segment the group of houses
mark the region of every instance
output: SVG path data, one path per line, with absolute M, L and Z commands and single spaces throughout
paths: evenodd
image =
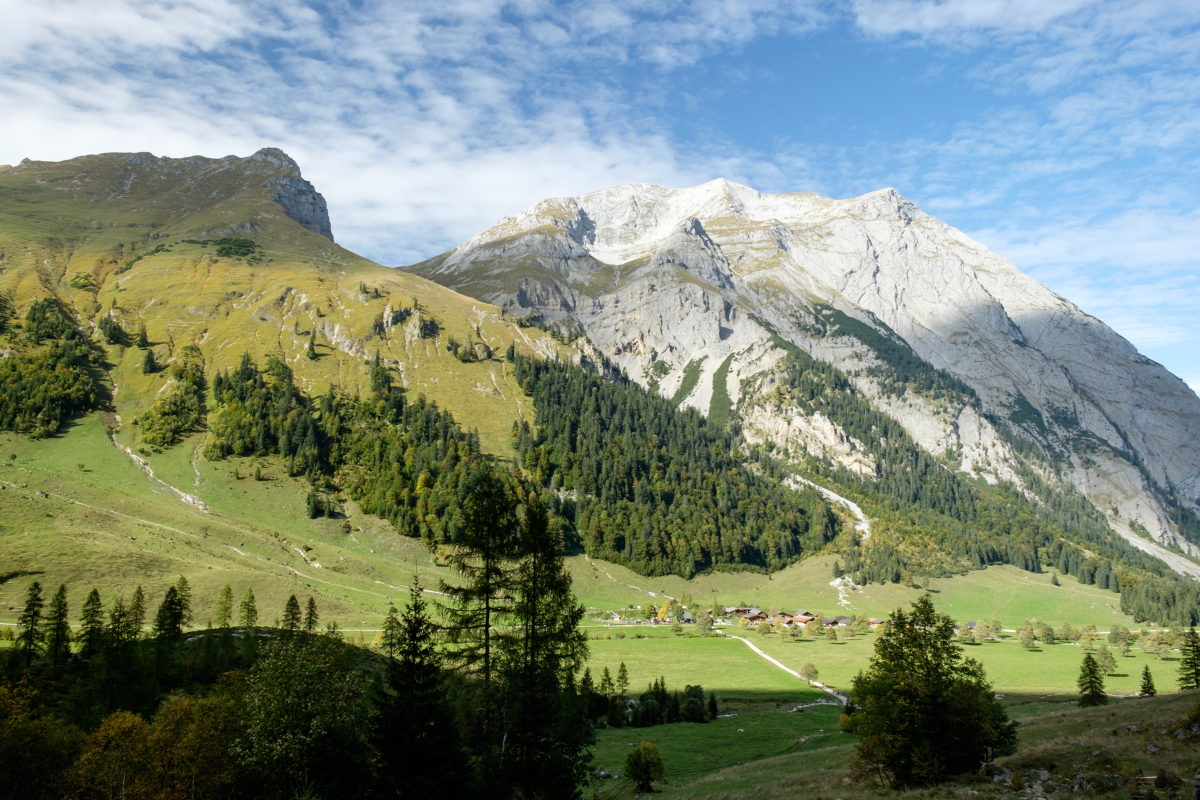
M 805 610 L 800 610 L 793 614 L 781 611 L 770 614 L 756 607 L 748 607 L 731 606 L 725 607 L 723 616 L 732 619 L 746 619 L 749 624 L 756 624 L 767 621 L 777 625 L 781 624 L 785 626 L 794 625 L 803 626 L 815 620 L 824 627 L 849 627 L 853 622 L 852 618 L 848 616 L 825 617 Z M 872 628 L 882 624 L 884 620 L 871 617 L 867 620 Z

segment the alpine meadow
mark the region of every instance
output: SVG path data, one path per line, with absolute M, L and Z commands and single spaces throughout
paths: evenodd
M 696 10 L 709 34 L 684 47 L 695 28 L 621 29 L 640 47 L 609 49 L 607 28 L 659 11 L 557 9 L 517 47 L 529 9 L 444 9 L 315 43 L 305 37 L 380 9 L 258 6 L 253 31 L 239 10 L 204 3 L 160 12 L 178 23 L 224 13 L 241 54 L 219 49 L 212 28 L 145 34 L 145 59 L 179 35 L 185 60 L 103 68 L 114 84 L 172 87 L 180 64 L 244 68 L 248 86 L 268 73 L 314 90 L 287 113 L 328 115 L 312 129 L 218 80 L 200 112 L 182 114 L 166 87 L 153 106 L 174 137 L 200 124 L 299 147 L 270 147 L 222 157 L 113 152 L 0 166 L 0 744 L 6 760 L 0 798 L 543 800 L 656 796 L 687 798 L 1179 798 L 1200 790 L 1200 396 L 1170 371 L 1107 324 L 925 208 L 959 222 L 988 204 L 932 167 L 869 168 L 871 147 L 777 151 L 767 167 L 733 137 L 738 95 L 768 84 L 786 56 L 750 52 L 850 18 L 821 2 L 761 34 L 758 12 Z M 594 137 L 614 152 L 569 147 L 568 93 L 598 119 L 622 102 L 688 108 L 674 123 Z M 859 36 L 863 51 L 934 48 L 928 26 L 958 5 L 906 3 Z M 376 38 L 405 57 L 393 117 L 357 70 L 386 70 Z M 440 71 L 508 43 L 487 70 L 457 70 L 461 105 L 432 95 Z M 456 157 L 418 121 L 467 119 L 467 96 L 480 105 Z M 627 142 L 678 143 L 694 122 L 703 171 Z M 361 167 L 396 131 L 403 130 L 410 172 Z M 535 115 L 573 155 L 545 161 L 521 115 Z M 871 184 L 854 197 L 758 190 L 719 173 L 763 187 Z M 680 85 L 616 89 L 649 63 Z M 504 112 L 520 71 L 539 70 L 543 87 Z M 133 132 L 149 93 L 128 104 L 127 148 L 148 147 Z M 1012 200 L 1012 227 L 976 225 L 999 242 L 1033 205 Z M 920 187 L 921 205 L 881 182 L 892 174 Z M 507 217 L 475 225 L 495 191 Z M 143 47 L 106 23 L 96 39 Z M 454 184 L 457 157 L 479 179 Z M 559 34 L 579 49 L 544 55 Z M 987 81 L 996 62 L 979 62 L 970 80 Z M 337 154 L 302 143 L 338 138 Z M 696 99 L 701 78 L 723 92 Z M 881 4 L 860 3 L 857 26 Z M 926 158 L 915 137 L 905 158 Z

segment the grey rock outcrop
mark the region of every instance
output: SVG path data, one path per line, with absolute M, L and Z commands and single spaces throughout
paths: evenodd
M 1172 521 L 1172 509 L 1200 510 L 1200 398 L 1181 380 L 1139 353 L 1128 341 L 959 231 L 929 216 L 890 188 L 842 201 L 809 194 L 767 195 L 720 179 L 688 190 L 632 183 L 577 197 L 543 201 L 411 270 L 461 292 L 551 322 L 573 319 L 601 352 L 633 379 L 671 398 L 691 367 L 702 375 L 683 403 L 708 412 L 714 394 L 725 393 L 737 405 L 748 435 L 862 470 L 871 466 L 852 440 L 829 419 L 806 418 L 764 400 L 777 378 L 780 340 L 844 369 L 876 406 L 899 421 L 922 447 L 989 481 L 1018 481 L 1019 457 L 997 429 L 1011 426 L 1060 455 L 1059 473 L 1091 498 L 1121 535 L 1185 571 L 1200 574 L 1195 565 L 1164 549 L 1165 544 L 1200 555 Z M 822 308 L 834 308 L 909 347 L 921 360 L 966 382 L 978 396 L 978 403 L 956 403 L 911 392 L 899 398 L 883 392 L 871 369 L 882 363 L 869 346 L 822 323 Z
M 296 162 L 277 148 L 264 148 L 250 156 L 250 160 L 265 161 L 284 168 L 281 174 L 268 180 L 265 185 L 272 191 L 272 199 L 282 207 L 288 217 L 307 229 L 334 241 L 326 201 L 310 182 L 303 178 Z

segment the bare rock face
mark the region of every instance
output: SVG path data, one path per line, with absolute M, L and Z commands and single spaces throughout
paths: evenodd
M 279 174 L 266 181 L 265 186 L 271 190 L 273 200 L 283 208 L 287 216 L 309 230 L 334 241 L 326 201 L 310 182 L 302 178 L 298 164 L 282 151 L 275 148 L 264 148 L 250 156 L 249 160 L 266 162 L 282 168 Z
M 708 412 L 714 394 L 727 394 L 737 406 L 748 435 L 836 460 L 854 470 L 871 468 L 831 420 L 798 417 L 796 411 L 765 400 L 775 378 L 781 341 L 842 368 L 879 409 L 898 420 L 920 446 L 977 476 L 1017 482 L 1019 458 L 996 427 L 1010 427 L 1060 455 L 1060 473 L 1108 513 L 1113 528 L 1139 546 L 1169 544 L 1200 555 L 1169 520 L 1171 507 L 1197 510 L 1200 499 L 1200 400 L 1186 384 L 1107 327 L 968 237 L 926 214 L 890 188 L 842 201 L 809 194 L 766 195 L 721 179 L 688 190 L 633 183 L 577 197 L 543 201 L 412 270 L 456 290 L 550 322 L 572 318 L 606 357 L 637 381 L 671 398 L 698 369 L 699 378 L 681 402 Z M 910 349 L 919 359 L 966 382 L 979 401 L 956 404 L 910 391 L 900 398 L 884 392 L 873 374 L 882 357 L 859 340 L 821 321 L 833 308 Z

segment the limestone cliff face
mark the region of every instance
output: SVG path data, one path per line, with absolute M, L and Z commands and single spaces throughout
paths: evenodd
M 310 182 L 303 178 L 296 162 L 280 150 L 273 148 L 264 148 L 250 156 L 249 160 L 265 162 L 281 168 L 279 174 L 267 180 L 265 186 L 271 190 L 273 200 L 283 208 L 287 216 L 309 230 L 334 241 L 326 201 Z
M 1123 338 L 967 236 L 927 215 L 890 188 L 843 201 L 808 194 L 762 195 L 747 187 L 720 180 L 685 190 L 633 183 L 577 197 L 547 200 L 502 221 L 457 248 L 411 269 L 461 292 L 551 321 L 571 317 L 606 356 L 642 384 L 673 397 L 690 370 L 701 376 L 683 402 L 707 412 L 715 392 L 730 395 L 751 437 L 769 437 L 797 453 L 817 453 L 856 469 L 870 468 L 853 443 L 826 418 L 799 419 L 796 411 L 765 402 L 781 353 L 772 343 L 773 334 L 844 370 L 881 410 L 899 420 L 922 447 L 987 480 L 1017 480 L 1018 457 L 996 426 L 1012 427 L 1060 457 L 1058 470 L 1108 514 L 1115 530 L 1167 557 L 1159 542 L 1200 554 L 1169 521 L 1170 505 L 1196 510 L 1200 497 L 1200 400 L 1184 382 L 1138 352 Z M 963 380 L 978 394 L 978 403 L 952 403 L 910 392 L 899 398 L 883 391 L 876 377 L 881 361 L 863 342 L 823 323 L 821 309 L 831 307 L 906 345 L 922 360 Z M 1155 543 L 1134 532 L 1143 525 Z

